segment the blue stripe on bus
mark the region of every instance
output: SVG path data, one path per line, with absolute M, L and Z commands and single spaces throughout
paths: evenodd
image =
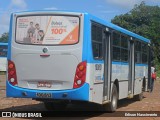
M 11 47 L 12 33 L 12 24 L 13 20 L 12 22 L 13 18 L 13 14 L 11 14 L 10 23 L 9 35 L 8 46 L 7 59 L 11 60 Z
M 114 64 L 125 65 L 129 65 L 129 63 L 127 62 L 112 62 L 112 64 Z M 135 64 L 135 66 L 148 66 L 148 64 Z
M 89 52 L 88 48 L 88 44 L 90 39 L 89 34 L 90 34 L 89 30 L 90 31 L 89 27 L 84 27 L 87 26 L 88 26 L 88 22 L 87 22 L 89 18 L 87 17 L 89 16 L 84 16 L 84 22 L 85 20 L 83 27 L 83 41 L 82 39 L 83 43 L 83 44 L 82 48 L 83 46 L 82 51 L 82 61 L 86 61 L 87 60 L 87 56 L 88 54 L 87 53 Z
M 6 43 L 0 42 L 0 47 L 2 45 L 6 45 L 7 47 L 8 43 Z
M 99 61 L 101 60 L 91 60 L 91 59 L 87 61 L 87 63 L 96 64 L 101 64 L 99 63 L 104 64 L 104 60 Z M 112 62 L 112 64 L 121 65 L 129 65 L 129 63 L 127 62 Z M 135 66 L 148 66 L 148 64 L 135 64 Z
M 37 90 L 22 88 L 16 86 L 12 86 L 7 80 L 6 85 L 6 91 L 7 89 L 6 96 L 9 97 L 25 98 L 33 98 L 38 99 L 38 96 L 37 98 L 36 93 L 51 93 L 52 95 L 52 99 L 57 99 L 72 100 L 78 100 L 89 101 L 89 85 L 90 84 L 86 83 L 81 87 L 76 89 L 64 90 Z M 68 95 L 64 98 L 63 95 L 64 93 Z M 23 95 L 24 92 L 28 95 L 26 96 Z
M 112 64 L 125 65 L 129 65 L 129 63 L 127 62 L 114 62 L 116 61 L 112 62 Z
M 148 64 L 135 64 L 135 66 L 148 66 Z

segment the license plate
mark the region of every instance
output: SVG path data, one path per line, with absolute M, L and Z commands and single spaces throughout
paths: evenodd
M 38 82 L 37 86 L 38 88 L 42 87 L 51 88 L 52 86 L 53 85 L 49 82 L 43 81 L 39 82 Z
M 36 93 L 36 97 L 43 98 L 52 98 L 52 94 L 50 93 Z

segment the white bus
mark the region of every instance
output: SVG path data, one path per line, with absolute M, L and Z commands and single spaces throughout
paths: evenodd
M 149 62 L 150 64 L 149 58 L 150 40 L 110 23 L 96 17 L 87 13 L 63 11 L 34 11 L 30 12 L 24 12 L 14 13 L 11 15 L 9 48 L 8 55 L 8 66 L 7 89 L 7 97 L 24 98 L 31 98 L 35 100 L 43 101 L 46 108 L 50 110 L 52 109 L 65 108 L 69 102 L 76 102 L 83 101 L 101 104 L 105 110 L 111 111 L 115 111 L 117 107 L 117 101 L 124 98 L 131 98 L 135 97 L 141 100 L 143 91 L 147 91 L 149 82 L 150 74 L 147 73 L 150 71 Z
M 0 43 L 0 71 L 6 71 L 7 65 L 7 53 L 8 43 Z

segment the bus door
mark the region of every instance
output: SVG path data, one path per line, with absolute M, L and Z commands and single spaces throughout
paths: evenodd
M 111 52 L 110 43 L 110 34 L 108 28 L 106 28 L 106 30 L 104 32 L 104 49 L 103 47 L 104 51 L 104 80 L 103 95 L 103 101 L 105 101 L 109 100 L 109 96 L 110 94 L 109 95 L 110 89 L 110 83 L 111 77 L 110 79 L 111 75 L 110 77 L 111 65 L 111 59 L 110 50 Z
M 128 90 L 128 97 L 133 97 L 133 90 L 134 82 L 135 76 L 134 78 L 135 72 L 134 74 L 135 70 L 135 64 L 134 59 L 135 61 L 134 56 L 134 41 L 132 37 L 131 37 L 129 41 L 129 49 L 130 47 L 129 52 L 129 75 Z

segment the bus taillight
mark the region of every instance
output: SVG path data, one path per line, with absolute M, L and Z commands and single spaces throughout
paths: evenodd
M 86 79 L 86 61 L 82 62 L 77 65 L 74 81 L 73 88 L 79 88 L 80 87 L 85 83 Z
M 15 86 L 16 84 L 17 86 L 17 81 L 16 68 L 14 63 L 10 60 L 8 60 L 8 80 L 11 84 Z

